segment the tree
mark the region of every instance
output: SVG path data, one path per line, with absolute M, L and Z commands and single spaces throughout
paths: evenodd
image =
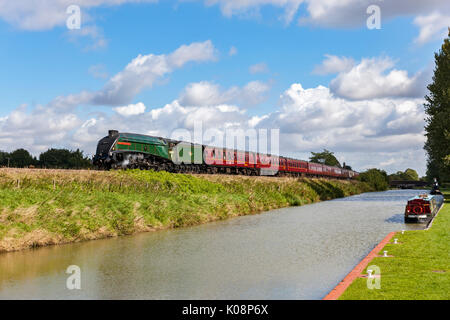
M 35 165 L 37 161 L 31 155 L 27 150 L 21 148 L 14 151 L 10 154 L 10 166 L 13 167 L 18 167 L 22 168 L 23 167 L 27 167 L 31 165 Z
M 4 166 L 8 166 L 8 158 L 10 158 L 10 154 L 6 152 L 0 151 L 0 167 Z
M 417 172 L 413 169 L 409 168 L 407 169 L 406 169 L 404 173 L 408 180 L 418 181 L 419 180 L 419 176 Z
M 360 181 L 368 183 L 371 186 L 377 191 L 382 191 L 387 190 L 389 185 L 387 175 L 385 171 L 379 169 L 373 168 L 359 174 L 358 178 Z
M 409 180 L 418 181 L 419 179 L 418 173 L 413 169 L 409 168 L 404 171 L 405 172 L 399 171 L 397 173 L 389 175 L 388 178 L 389 182 L 393 181 L 394 180 Z
M 450 181 L 450 164 L 448 160 L 450 155 L 450 27 L 449 34 L 438 53 L 435 53 L 435 66 L 434 73 L 431 84 L 427 86 L 429 93 L 425 98 L 427 102 L 424 104 L 426 116 L 426 141 L 424 148 L 428 154 L 427 167 L 427 175 L 430 180 L 435 177 L 442 181 Z
M 316 152 L 311 152 L 312 155 L 309 160 L 314 163 L 319 163 L 331 166 L 334 166 L 341 167 L 340 163 L 334 155 L 334 152 L 331 152 L 325 149 L 324 148 L 323 152 L 315 153 Z
M 44 167 L 51 168 L 59 168 L 72 169 L 87 168 L 91 166 L 90 160 L 86 157 L 84 157 L 83 152 L 78 149 L 76 151 L 72 151 L 65 149 L 54 149 L 52 148 L 40 154 L 39 159 L 40 165 Z

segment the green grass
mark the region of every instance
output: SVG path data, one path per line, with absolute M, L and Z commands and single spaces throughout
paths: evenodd
M 363 278 L 357 278 L 339 299 L 346 300 L 371 300 L 375 299 L 400 300 L 440 299 L 445 300 L 450 299 L 450 190 L 444 192 L 446 199 L 444 206 L 435 219 L 430 229 L 426 230 L 399 232 L 393 238 L 398 238 L 399 244 L 387 244 L 382 251 L 387 250 L 389 255 L 393 255 L 393 258 L 374 258 L 368 265 L 377 265 L 381 272 L 381 289 L 367 289 L 367 280 Z M 364 270 L 365 275 L 368 270 Z
M 10 251 L 46 245 L 125 235 L 152 230 L 189 226 L 236 216 L 256 213 L 280 207 L 294 206 L 356 194 L 371 190 L 367 184 L 361 182 L 313 179 L 315 180 L 287 178 L 173 174 L 165 172 L 159 172 L 135 170 L 102 172 L 98 171 L 7 169 L 0 169 L 0 251 Z

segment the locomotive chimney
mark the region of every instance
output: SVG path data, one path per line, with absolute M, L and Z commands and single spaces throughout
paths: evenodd
M 111 138 L 118 135 L 120 133 L 116 130 L 109 130 L 108 133 L 109 137 Z

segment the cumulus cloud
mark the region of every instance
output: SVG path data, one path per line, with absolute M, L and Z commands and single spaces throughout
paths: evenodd
M 278 8 L 283 11 L 279 18 L 286 24 L 292 23 L 299 11 L 300 7 L 303 3 L 307 11 L 298 18 L 299 24 L 317 25 L 323 27 L 365 27 L 368 16 L 366 11 L 369 6 L 374 4 L 380 6 L 382 17 L 382 23 L 390 19 L 405 16 L 417 16 L 414 22 L 420 29 L 420 33 L 416 40 L 420 44 L 435 38 L 443 33 L 443 29 L 449 25 L 450 7 L 450 2 L 446 0 L 398 0 L 392 1 L 354 0 L 222 0 L 198 0 L 204 2 L 206 6 L 218 6 L 224 16 L 231 17 L 235 15 L 246 16 L 260 16 L 260 8 L 268 6 Z M 92 22 L 93 18 L 89 16 L 89 9 L 101 6 L 116 6 L 128 3 L 148 3 L 157 2 L 157 0 L 60 0 L 44 1 L 24 0 L 18 1 L 0 0 L 0 18 L 17 28 L 34 31 L 51 29 L 57 26 L 63 26 L 68 16 L 66 12 L 67 7 L 74 4 L 80 6 L 85 20 L 91 20 L 91 24 L 86 26 L 85 31 L 72 32 L 76 35 L 84 35 L 90 37 L 94 40 L 94 48 L 105 46 L 107 41 Z
M 392 171 L 403 170 L 407 167 L 412 167 L 424 174 L 425 158 L 422 148 L 424 141 L 424 122 L 423 99 L 407 98 L 379 98 L 360 100 L 352 100 L 336 96 L 328 87 L 303 88 L 299 83 L 293 84 L 280 95 L 279 110 L 271 113 L 250 116 L 245 109 L 234 103 L 224 101 L 222 95 L 229 90 L 222 90 L 217 85 L 206 82 L 201 82 L 188 85 L 178 98 L 161 107 L 149 110 L 141 103 L 116 108 L 116 113 L 108 114 L 98 112 L 85 117 L 72 113 L 58 113 L 48 107 L 39 107 L 29 112 L 23 105 L 0 120 L 0 143 L 4 146 L 9 146 L 9 150 L 19 145 L 36 152 L 40 152 L 51 146 L 63 146 L 73 148 L 81 148 L 90 154 L 94 153 L 97 140 L 106 135 L 109 129 L 117 129 L 123 132 L 132 132 L 169 137 L 178 129 L 186 129 L 192 131 L 196 122 L 202 121 L 204 129 L 222 135 L 228 129 L 280 129 L 280 150 L 282 154 L 307 159 L 310 151 L 319 151 L 324 148 L 335 151 L 340 161 L 345 161 L 359 171 L 369 167 L 380 167 Z M 211 96 L 203 96 L 208 92 L 207 87 L 215 93 Z M 203 143 L 213 143 L 209 139 Z
M 139 55 L 128 64 L 125 69 L 118 73 L 110 79 L 100 91 L 93 93 L 91 100 L 93 104 L 104 105 L 118 105 L 128 103 L 140 92 L 145 88 L 150 88 L 156 80 L 181 67 L 189 62 L 202 62 L 215 60 L 215 49 L 211 41 L 210 40 L 203 42 L 198 42 L 181 46 L 173 52 L 167 55 L 156 55 L 152 54 L 146 55 Z
M 126 106 L 118 107 L 114 108 L 115 111 L 119 114 L 123 116 L 129 116 L 138 115 L 144 113 L 146 108 L 144 104 L 141 102 L 140 102 L 136 104 L 130 104 Z
M 414 24 L 418 26 L 420 30 L 418 37 L 414 41 L 419 44 L 423 44 L 432 40 L 445 38 L 448 33 L 448 28 L 450 25 L 450 11 L 448 15 L 444 15 L 439 12 L 435 12 L 429 15 L 423 15 L 419 16 L 414 19 Z
M 209 40 L 202 42 L 197 42 L 181 46 L 170 54 L 165 54 L 157 55 L 153 54 L 143 55 L 140 54 L 129 63 L 123 70 L 111 77 L 101 89 L 93 92 L 85 91 L 79 93 L 66 96 L 59 96 L 49 103 L 50 106 L 63 111 L 70 110 L 80 104 L 104 105 L 119 106 L 131 103 L 135 96 L 143 90 L 152 87 L 155 82 L 177 69 L 182 67 L 189 62 L 199 62 L 214 61 L 216 58 L 216 50 L 211 41 Z
M 281 106 L 279 111 L 272 113 L 256 123 L 258 128 L 281 128 L 281 150 L 306 157 L 310 151 L 319 151 L 324 148 L 335 151 L 356 168 L 363 169 L 368 165 L 372 167 L 380 167 L 381 162 L 393 157 L 404 158 L 403 153 L 416 154 L 416 158 L 410 157 L 407 163 L 423 171 L 425 161 L 422 148 L 424 141 L 424 122 L 423 99 L 400 98 L 392 99 L 387 98 L 355 101 L 338 97 L 331 92 L 329 88 L 321 86 L 314 88 L 305 89 L 299 84 L 294 84 L 281 95 Z M 400 161 L 397 165 L 389 168 L 394 171 L 400 168 Z
M 443 28 L 449 27 L 450 6 L 450 2 L 446 0 L 431 0 L 427 1 L 419 0 L 396 0 L 394 1 L 354 0 L 245 0 L 203 0 L 207 6 L 218 5 L 225 16 L 230 17 L 234 15 L 259 15 L 260 9 L 265 6 L 277 7 L 283 9 L 284 13 L 281 17 L 283 21 L 287 24 L 292 22 L 297 14 L 302 3 L 306 8 L 306 13 L 301 15 L 298 21 L 300 25 L 314 25 L 324 27 L 366 27 L 366 23 L 368 16 L 366 10 L 371 5 L 377 5 L 381 8 L 382 23 L 394 18 L 412 15 L 417 17 L 414 22 L 420 29 L 420 33 L 416 41 L 421 43 L 437 36 L 443 35 Z
M 363 58 L 360 63 L 347 70 L 341 71 L 336 78 L 331 81 L 330 88 L 336 95 L 349 99 L 357 100 L 390 97 L 420 97 L 424 95 L 426 86 L 425 84 L 428 79 L 428 74 L 425 72 L 419 72 L 413 76 L 409 76 L 407 71 L 394 69 L 394 62 L 389 58 L 370 58 L 372 59 Z
M 365 12 L 370 5 L 378 5 L 381 10 L 381 14 L 383 21 L 396 17 L 410 15 L 414 15 L 428 13 L 438 10 L 439 11 L 449 12 L 450 8 L 449 2 L 445 0 L 431 0 L 427 1 L 417 0 L 376 1 L 370 0 L 347 0 L 343 1 L 337 0 L 307 0 L 307 8 L 309 16 L 300 19 L 300 23 L 309 23 L 324 26 L 335 27 L 362 26 L 366 27 L 366 20 L 369 15 Z
M 316 66 L 313 71 L 314 74 L 326 75 L 327 74 L 334 74 L 351 70 L 355 63 L 355 62 L 352 58 L 344 57 L 340 57 L 332 55 L 326 54 L 324 59 L 321 65 Z
M 217 105 L 227 103 L 239 103 L 245 106 L 250 106 L 255 105 L 264 101 L 266 97 L 265 95 L 271 87 L 267 84 L 259 81 L 254 81 L 247 83 L 243 88 L 235 86 L 223 91 L 218 84 L 205 81 L 188 84 L 182 93 L 180 98 L 180 102 L 185 105 L 192 106 L 206 106 Z
M 75 113 L 67 113 L 63 114 L 55 112 L 54 109 L 38 106 L 29 112 L 27 105 L 21 105 L 10 113 L 3 121 L 0 121 L 0 145 L 12 147 L 16 148 L 18 146 L 29 148 L 32 152 L 40 152 L 45 150 L 50 146 L 61 146 L 68 142 L 68 133 L 81 125 L 81 121 Z

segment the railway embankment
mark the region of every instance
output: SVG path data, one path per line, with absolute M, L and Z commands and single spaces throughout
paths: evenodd
M 62 170 L 19 169 L 5 169 L 0 169 L 0 252 L 13 251 L 51 245 L 113 237 L 170 228 L 189 226 L 243 215 L 254 214 L 272 209 L 290 206 L 296 206 L 372 191 L 371 187 L 366 183 L 355 181 L 277 177 L 257 177 L 214 175 L 194 175 L 134 170 L 116 171 Z
M 346 300 L 420 300 L 424 299 L 443 300 L 450 300 L 450 190 L 444 191 L 445 201 L 443 206 L 434 220 L 430 228 L 425 230 L 398 232 L 394 234 L 388 244 L 381 248 L 377 256 L 370 261 L 368 265 L 343 293 L 339 299 Z M 380 272 L 379 276 L 380 284 L 378 289 L 374 288 L 370 289 L 367 283 L 367 268 L 373 268 L 374 265 L 378 267 Z M 387 251 L 388 257 L 383 257 L 383 251 Z

